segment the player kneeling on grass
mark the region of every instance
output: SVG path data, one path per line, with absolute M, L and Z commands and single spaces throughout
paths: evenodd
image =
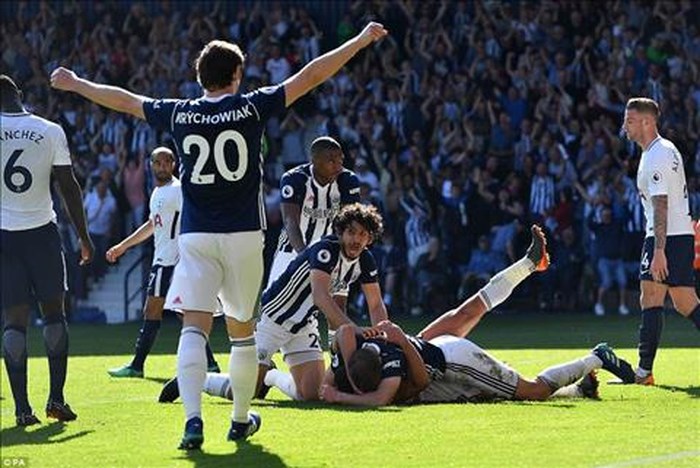
M 323 352 L 320 344 L 317 317 L 318 309 L 324 314 L 331 330 L 343 325 L 352 329 L 357 329 L 344 312 L 345 304 L 350 285 L 359 282 L 368 304 L 372 324 L 376 325 L 388 317 L 378 282 L 377 267 L 373 256 L 367 248 L 382 233 L 382 218 L 374 207 L 356 203 L 344 206 L 332 222 L 336 235 L 327 236 L 303 250 L 289 265 L 281 276 L 262 294 L 262 315 L 256 327 L 255 336 L 259 366 L 256 396 L 263 398 L 270 386 L 275 386 L 294 400 L 318 400 L 320 386 L 324 376 Z M 208 373 L 204 385 L 205 393 L 231 398 L 229 375 Z M 174 401 L 179 395 L 177 380 L 172 378 L 164 387 L 159 398 L 161 402 Z M 286 373 L 273 368 L 272 356 L 280 349 L 291 373 Z
M 487 312 L 507 299 L 515 287 L 533 272 L 546 270 L 549 264 L 545 236 L 538 227 L 532 226 L 533 239 L 525 257 L 498 274 L 480 291 L 457 308 L 446 313 L 431 323 L 416 337 L 408 336 L 396 325 L 387 321 L 380 324 L 373 330 L 383 332 L 386 337 L 367 339 L 344 327 L 338 330 L 331 368 L 325 378 L 321 393 L 322 398 L 331 403 L 378 406 L 406 402 L 446 402 L 479 401 L 498 399 L 527 400 L 543 400 L 552 396 L 597 397 L 597 381 L 593 372 L 601 367 L 619 376 L 634 372 L 629 364 L 617 358 L 610 347 L 603 343 L 595 347 L 590 354 L 577 360 L 545 369 L 535 380 L 527 379 L 465 338 Z

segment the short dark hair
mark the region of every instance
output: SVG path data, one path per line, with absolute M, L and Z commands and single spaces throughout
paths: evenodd
M 227 87 L 232 83 L 233 76 L 236 71 L 244 65 L 245 57 L 238 45 L 224 41 L 218 40 L 213 40 L 206 44 L 199 54 L 195 62 L 195 67 L 197 74 L 197 78 L 202 87 L 209 91 L 213 91 Z
M 10 104 L 15 104 L 21 102 L 21 91 L 15 82 L 8 75 L 2 74 L 0 76 L 0 99 L 3 106 Z
M 368 231 L 373 241 L 379 239 L 383 232 L 383 220 L 381 215 L 375 207 L 370 205 L 365 205 L 357 202 L 343 207 L 333 219 L 333 228 L 336 233 L 341 234 L 355 221 Z
M 634 110 L 641 113 L 652 115 L 654 119 L 658 119 L 660 115 L 659 104 L 654 100 L 649 98 L 643 97 L 635 97 L 628 100 L 626 106 L 626 110 Z
M 310 153 L 312 160 L 319 156 L 329 151 L 341 151 L 342 153 L 342 148 L 339 142 L 333 138 L 329 136 L 320 136 L 313 141 L 310 146 Z
M 382 365 L 380 356 L 376 353 L 368 349 L 361 348 L 354 351 L 347 364 L 350 377 L 358 390 L 364 393 L 375 391 L 378 387 L 382 379 L 381 375 Z

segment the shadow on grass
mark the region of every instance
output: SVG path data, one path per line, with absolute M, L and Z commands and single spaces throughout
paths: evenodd
M 171 378 L 157 377 L 143 377 L 143 380 L 145 380 L 153 382 L 162 385 L 171 380 Z
M 257 407 L 272 407 L 305 410 L 309 410 L 326 409 L 335 410 L 343 412 L 359 412 L 371 410 L 374 411 L 393 412 L 397 412 L 401 411 L 401 407 L 397 407 L 393 406 L 385 407 L 357 406 L 350 406 L 331 404 L 319 401 L 315 402 L 305 402 L 289 400 L 254 400 Z M 231 400 L 217 398 L 213 403 L 216 405 L 225 405 L 229 406 L 232 404 Z
M 4 448 L 16 445 L 39 445 L 64 443 L 74 439 L 83 437 L 95 431 L 92 430 L 81 431 L 73 434 L 62 436 L 61 435 L 66 429 L 66 424 L 62 422 L 54 422 L 47 425 L 42 426 L 37 429 L 33 430 L 29 428 L 15 426 L 10 428 L 3 429 L 0 433 L 0 440 L 2 440 L 2 447 Z
M 700 398 L 700 386 L 696 386 L 682 387 L 666 385 L 656 385 L 656 389 L 657 388 L 673 392 L 682 392 L 687 393 L 690 397 L 695 398 Z
M 335 404 L 331 404 L 319 401 L 315 402 L 304 402 L 288 400 L 264 400 L 258 401 L 258 405 L 264 406 L 295 409 L 304 410 L 329 409 L 345 412 L 357 412 L 368 411 L 397 412 L 401 411 L 401 407 L 390 406 L 382 407 L 360 406 L 350 406 Z
M 198 468 L 228 466 L 250 466 L 272 468 L 286 467 L 287 466 L 279 456 L 270 452 L 260 445 L 255 443 L 245 442 L 231 445 L 237 445 L 235 453 L 229 454 L 210 454 L 206 452 L 206 449 L 187 452 L 176 460 L 182 461 L 185 460 L 193 462 L 194 466 Z

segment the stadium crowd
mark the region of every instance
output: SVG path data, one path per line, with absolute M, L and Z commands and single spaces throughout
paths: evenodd
M 398 0 L 333 2 L 340 21 L 330 21 L 320 13 L 321 2 L 51 2 L 5 4 L 2 21 L 2 69 L 20 83 L 30 110 L 61 123 L 68 136 L 74 165 L 84 190 L 90 232 L 97 250 L 90 283 L 105 273 L 104 253 L 111 244 L 143 221 L 152 184 L 146 157 L 155 146 L 169 143 L 169 135 L 156 133 L 145 123 L 107 111 L 72 95 L 51 90 L 47 74 L 61 64 L 92 80 L 123 86 L 153 97 L 175 96 L 196 98 L 202 94 L 191 67 L 196 51 L 215 37 L 239 43 L 248 55 L 244 88 L 280 82 L 330 47 L 342 43 L 369 20 L 380 20 L 391 35 L 360 56 L 316 93 L 300 101 L 281 119 L 271 119 L 265 141 L 270 254 L 281 225 L 278 182 L 284 170 L 307 161 L 309 143 L 319 135 L 333 135 L 345 146 L 345 163 L 360 178 L 362 200 L 379 206 L 388 225 L 383 240 L 374 247 L 383 277 L 385 300 L 393 313 L 432 313 L 478 290 L 490 276 L 524 255 L 533 221 L 547 228 L 552 250 L 552 268 L 518 293 L 521 299 L 541 309 L 602 310 L 611 301 L 606 291 L 634 289 L 645 225 L 634 179 L 640 150 L 619 135 L 625 102 L 631 96 L 649 96 L 661 104 L 661 134 L 675 142 L 685 159 L 691 210 L 695 220 L 700 216 L 700 29 L 691 19 L 700 15 L 698 4 L 689 0 L 669 2 L 619 1 L 454 1 L 426 2 Z M 76 268 L 71 274 L 74 295 L 84 299 L 89 283 Z M 614 305 L 622 314 L 637 301 L 621 298 Z M 64 240 L 75 240 L 64 222 Z

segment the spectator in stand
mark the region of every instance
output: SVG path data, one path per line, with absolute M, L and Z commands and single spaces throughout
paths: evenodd
M 600 220 L 596 222 L 594 212 L 588 217 L 589 226 L 594 236 L 593 240 L 598 258 L 597 269 L 599 276 L 599 285 L 597 295 L 597 299 L 594 310 L 596 316 L 605 316 L 605 308 L 603 302 L 605 293 L 611 289 L 614 282 L 618 286 L 619 298 L 619 304 L 618 311 L 620 315 L 629 315 L 629 310 L 625 302 L 627 279 L 621 256 L 623 236 L 623 224 L 621 220 L 613 218 L 612 208 L 608 206 L 602 206 Z
M 127 159 L 122 170 L 122 188 L 130 209 L 126 219 L 125 228 L 125 232 L 129 233 L 132 232 L 144 222 L 146 201 L 145 192 L 145 173 L 143 161 L 145 157 L 145 153 L 139 152 L 137 156 Z
M 92 264 L 92 274 L 95 281 L 100 281 L 106 272 L 106 267 L 105 254 L 110 243 L 113 230 L 117 206 L 115 199 L 112 195 L 105 180 L 101 179 L 97 183 L 92 191 L 87 194 L 84 203 L 87 219 L 89 233 L 95 246 L 95 253 L 94 260 Z
M 283 2 L 266 10 L 260 1 L 247 6 L 217 1 L 208 12 L 192 2 L 75 2 L 60 5 L 50 2 L 10 2 L 0 22 L 3 66 L 26 76 L 26 103 L 63 124 L 75 155 L 74 166 L 82 184 L 98 166 L 97 156 L 106 142 L 118 156 L 125 147 L 127 160 L 136 157 L 146 141 L 168 144 L 166 133 L 144 134 L 137 122 L 76 103 L 71 97 L 50 92 L 46 73 L 67 56 L 68 65 L 91 80 L 124 84 L 140 94 L 199 98 L 203 92 L 188 67 L 200 45 L 215 36 L 230 37 L 242 44 L 249 56 L 243 88 L 270 82 L 272 73 L 288 74 L 328 48 L 352 36 L 370 17 L 391 24 L 392 38 L 379 45 L 381 54 L 369 54 L 340 71 L 332 81 L 288 112 L 288 123 L 270 126 L 265 169 L 270 181 L 280 176 L 282 166 L 296 166 L 309 143 L 321 134 L 337 135 L 344 145 L 355 145 L 380 183 L 372 198 L 380 198 L 388 220 L 402 233 L 407 219 L 397 201 L 402 190 L 400 173 L 389 168 L 389 161 L 401 168 L 408 166 L 408 154 L 425 162 L 434 161 L 435 187 L 457 174 L 464 181 L 483 171 L 466 189 L 468 217 L 480 220 L 468 229 L 473 240 L 505 223 L 496 213 L 500 193 L 515 177 L 523 187 L 509 196 L 524 207 L 524 218 L 543 219 L 560 235 L 563 229 L 555 195 L 573 184 L 569 166 L 574 166 L 585 196 L 578 190 L 570 200 L 574 233 L 592 262 L 587 218 L 596 203 L 590 201 L 609 189 L 615 173 L 628 171 L 627 165 L 640 157 L 638 148 L 617 138 L 622 107 L 629 96 L 642 95 L 658 99 L 662 107 L 661 133 L 670 137 L 687 159 L 688 192 L 693 212 L 700 210 L 700 197 L 695 180 L 700 172 L 700 30 L 691 19 L 700 16 L 699 2 L 624 2 L 608 0 L 597 2 L 519 2 L 515 8 L 508 2 L 468 2 L 457 0 L 434 2 L 362 2 L 326 2 Z M 551 191 L 536 170 L 542 162 L 555 187 Z M 445 218 L 437 196 L 432 223 Z M 490 155 L 496 155 L 497 171 L 487 169 Z M 450 171 L 442 172 L 438 162 L 452 160 Z M 629 197 L 615 196 L 620 206 L 633 203 Z M 374 149 L 381 148 L 381 164 L 375 164 Z M 438 240 L 447 242 L 449 235 L 440 231 Z M 337 10 L 337 15 L 328 15 L 328 7 Z M 537 290 L 537 280 L 527 285 Z

